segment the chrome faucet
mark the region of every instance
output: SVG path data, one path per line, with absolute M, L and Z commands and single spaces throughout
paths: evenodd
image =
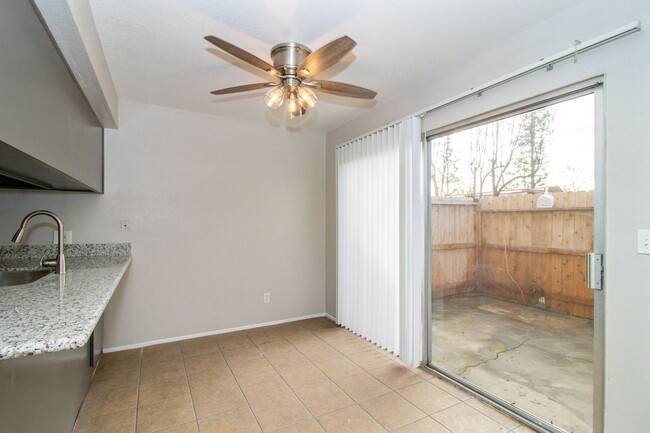
M 49 216 L 54 219 L 57 225 L 58 233 L 58 253 L 54 259 L 42 259 L 40 265 L 46 267 L 54 267 L 57 274 L 65 274 L 65 259 L 63 251 L 63 237 L 64 233 L 63 224 L 60 218 L 55 214 L 49 211 L 43 210 L 38 210 L 28 214 L 22 221 L 18 230 L 12 238 L 12 242 L 17 243 L 21 242 L 27 225 L 34 216 L 41 215 Z

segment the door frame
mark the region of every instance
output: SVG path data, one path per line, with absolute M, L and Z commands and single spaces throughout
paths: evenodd
M 432 364 L 432 311 L 431 280 L 431 150 L 430 139 L 435 136 L 445 135 L 477 125 L 508 117 L 514 113 L 525 111 L 529 106 L 538 108 L 592 93 L 594 98 L 594 252 L 603 254 L 605 250 L 605 178 L 606 132 L 605 76 L 598 76 L 568 86 L 455 123 L 442 128 L 429 131 L 423 130 L 423 146 L 425 146 L 425 172 L 424 190 L 426 195 L 425 224 L 425 280 L 424 301 L 425 318 L 422 322 L 425 329 L 423 329 L 424 367 L 436 373 L 444 379 L 465 390 L 497 409 L 517 419 L 524 424 L 541 432 L 554 433 L 566 432 L 490 393 L 475 386 L 468 381 L 438 366 Z M 604 433 L 604 389 L 605 369 L 604 360 L 605 298 L 604 293 L 606 289 L 603 278 L 603 290 L 594 290 L 594 338 L 593 342 L 594 354 L 593 389 L 593 433 Z M 606 272 L 606 258 L 603 258 L 603 272 Z

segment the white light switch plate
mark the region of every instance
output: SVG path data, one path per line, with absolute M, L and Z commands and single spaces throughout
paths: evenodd
M 650 254 L 650 229 L 638 229 L 637 250 L 638 254 Z

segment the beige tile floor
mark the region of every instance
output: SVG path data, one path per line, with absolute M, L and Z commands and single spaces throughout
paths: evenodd
M 426 371 L 405 366 L 397 358 L 323 318 L 207 337 L 103 355 L 77 419 L 74 432 L 111 433 L 270 433 L 371 433 L 388 431 L 402 433 L 483 433 L 502 432 L 525 433 L 531 430 Z

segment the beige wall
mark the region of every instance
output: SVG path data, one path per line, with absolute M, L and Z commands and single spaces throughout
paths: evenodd
M 106 193 L 102 195 L 66 193 L 0 191 L 0 243 L 8 243 L 20 220 L 27 212 L 39 208 L 50 209 L 61 216 L 75 243 L 98 242 L 132 242 L 134 260 L 106 313 L 106 347 L 115 347 L 320 313 L 324 313 L 324 217 L 325 213 L 324 138 L 321 134 L 289 133 L 283 129 L 241 121 L 127 102 L 120 102 L 120 130 L 106 130 Z M 46 223 L 32 226 L 26 243 L 51 243 L 52 226 Z M 131 232 L 119 231 L 120 219 L 131 219 Z M 263 304 L 263 292 L 271 292 L 271 304 Z
M 604 74 L 606 119 L 605 206 L 606 223 L 605 234 L 605 431 L 610 433 L 646 431 L 648 423 L 645 408 L 650 407 L 650 375 L 645 373 L 650 362 L 650 322 L 647 311 L 650 305 L 650 256 L 636 254 L 636 229 L 650 227 L 650 203 L 644 200 L 650 196 L 650 183 L 642 177 L 650 163 L 650 127 L 648 105 L 650 94 L 648 79 L 650 75 L 650 32 L 647 28 L 638 33 L 581 55 L 575 65 L 570 61 L 556 66 L 552 72 L 541 71 L 497 90 L 485 92 L 481 98 L 474 98 L 427 117 L 428 127 L 439 126 L 493 108 L 594 76 Z M 382 104 L 367 115 L 327 134 L 327 313 L 336 315 L 335 220 L 335 195 L 334 148 L 338 144 L 427 107 L 570 47 L 575 39 L 584 41 L 636 20 L 650 24 L 650 3 L 645 0 L 630 0 L 623 2 L 597 0 L 584 2 L 579 6 L 531 29 L 508 43 L 464 64 L 388 103 Z

